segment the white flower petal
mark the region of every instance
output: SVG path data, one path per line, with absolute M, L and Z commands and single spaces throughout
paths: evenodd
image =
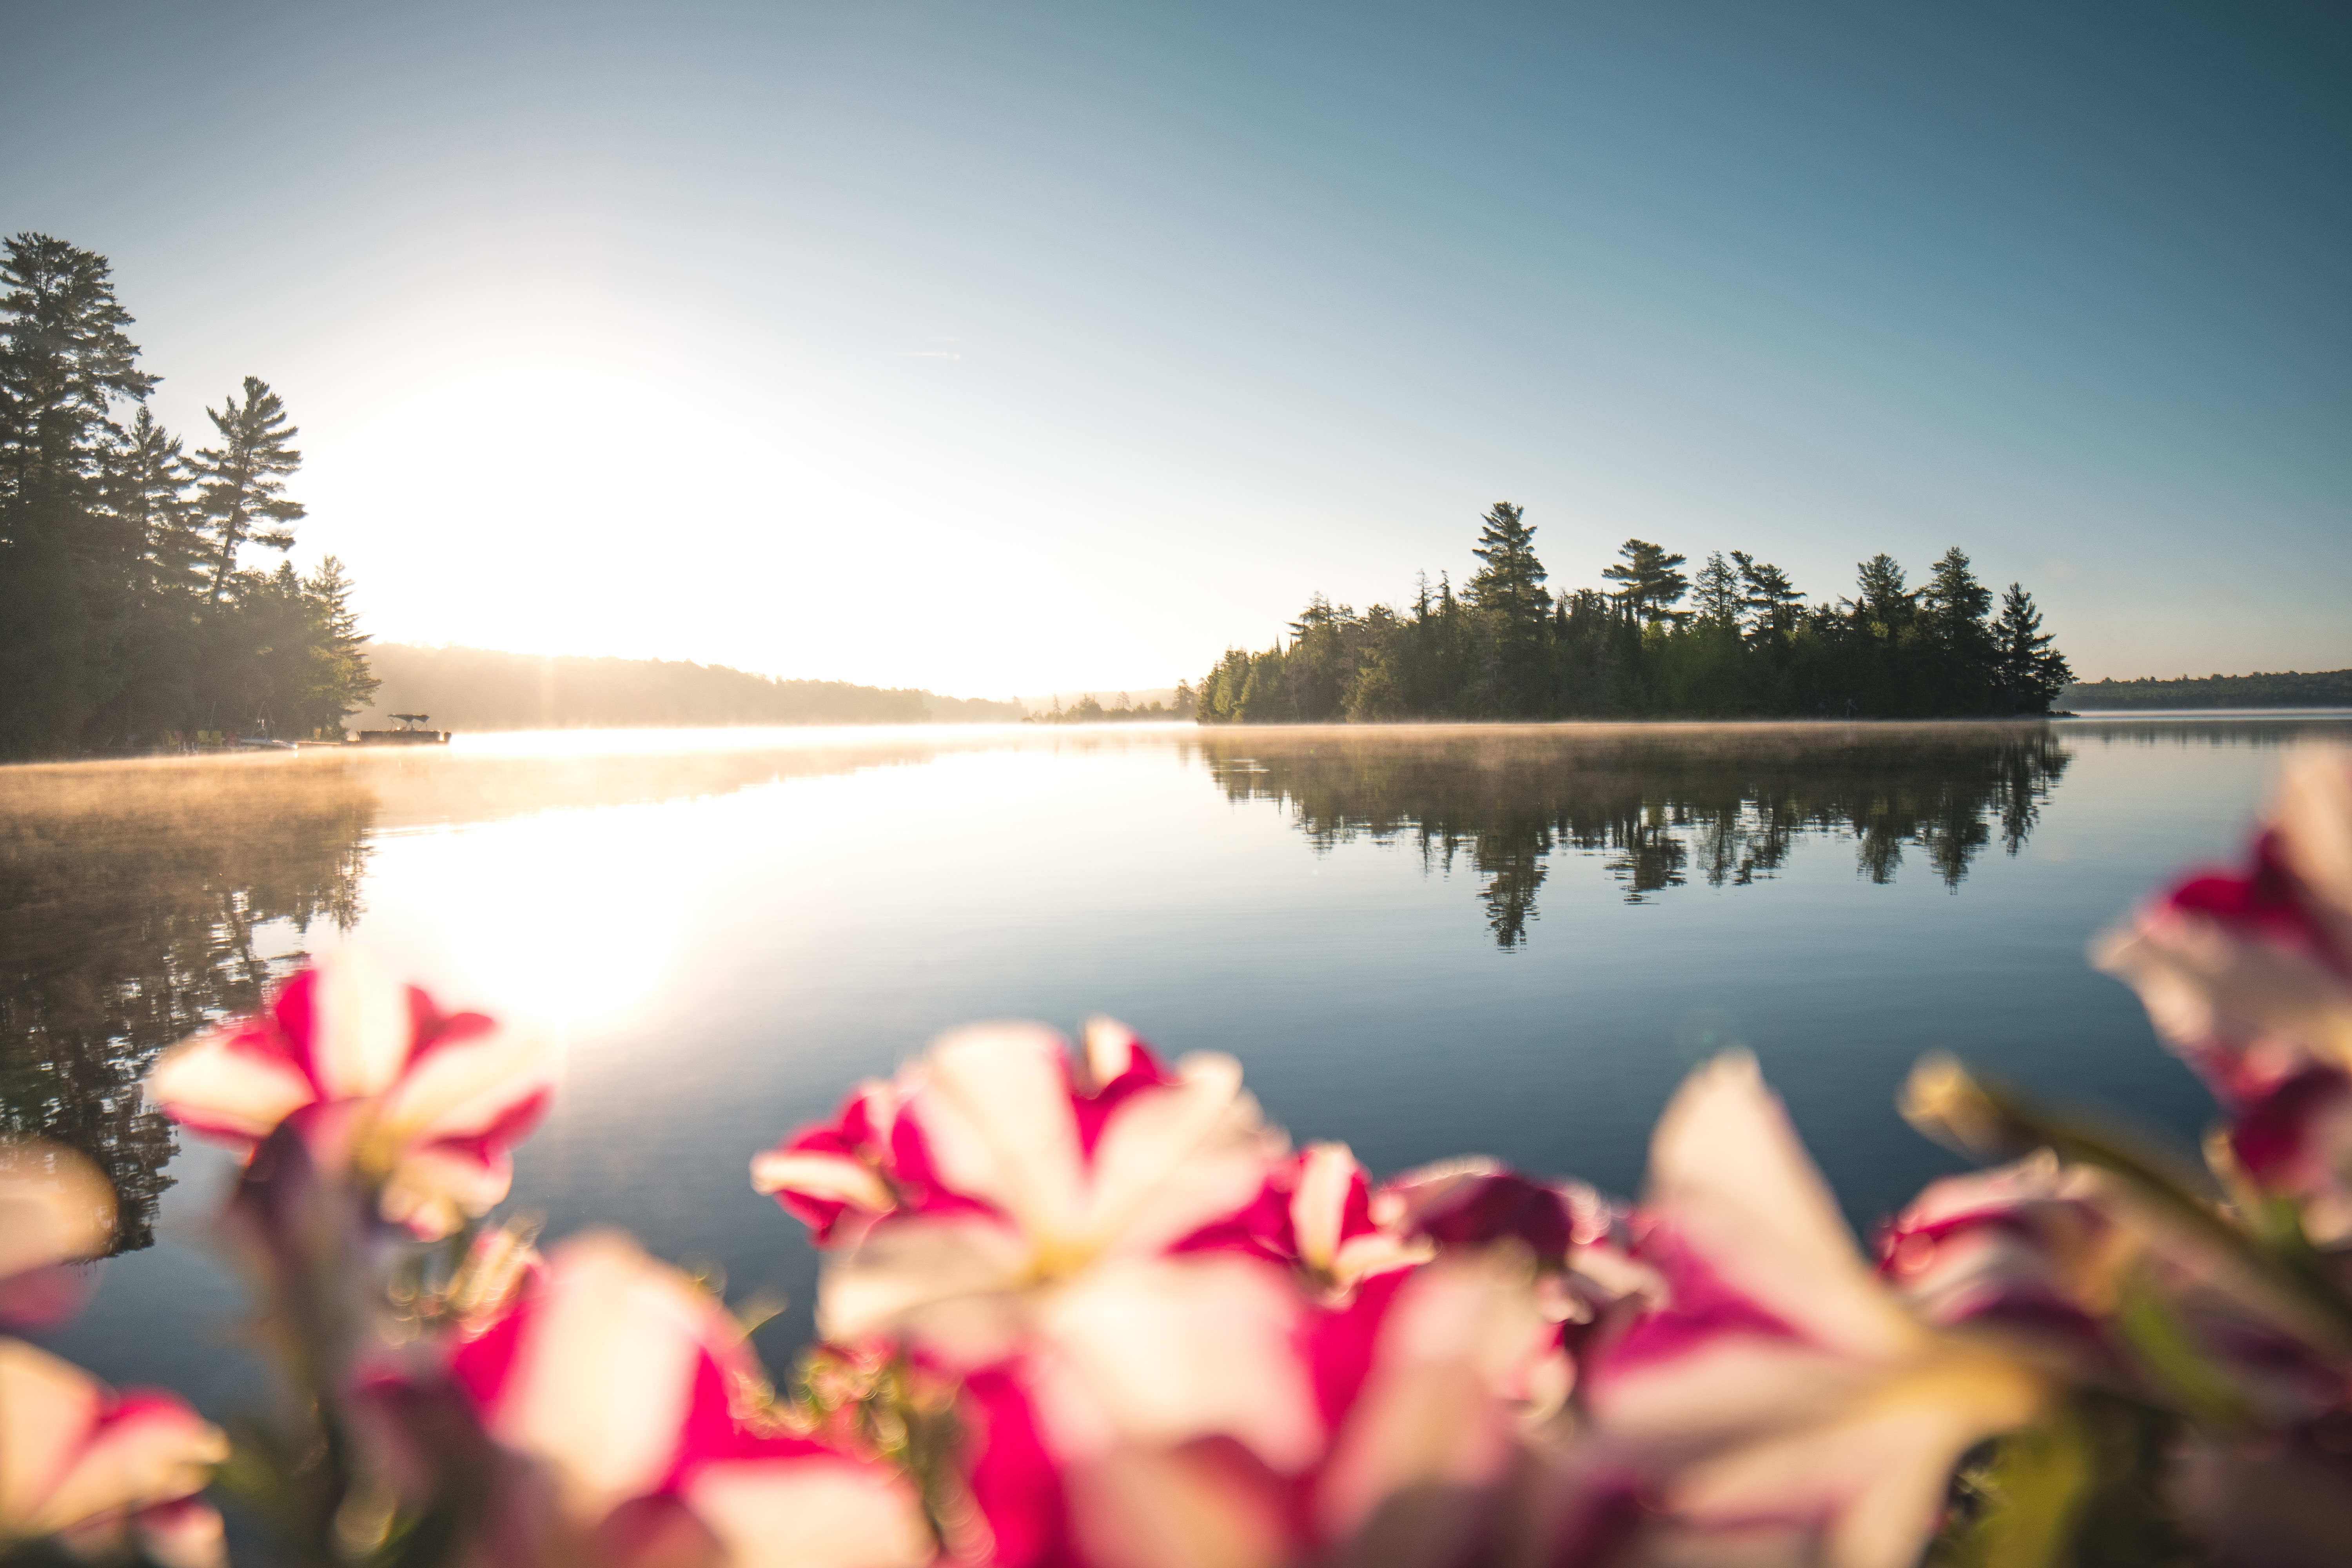
M 755 1155 L 751 1164 L 752 1188 L 763 1194 L 789 1191 L 877 1212 L 887 1211 L 894 1205 L 891 1194 L 878 1174 L 866 1163 L 843 1155 L 772 1149 Z
M 1164 1258 L 1108 1259 L 1040 1298 L 1036 1309 L 1045 1369 L 1039 1410 L 1057 1454 L 1091 1448 L 1106 1435 L 1126 1443 L 1168 1446 L 1211 1434 L 1231 1434 L 1276 1470 L 1296 1470 L 1312 1460 L 1320 1447 L 1322 1424 L 1295 1343 L 1302 1310 L 1297 1294 L 1280 1270 L 1234 1255 L 1208 1253 Z
M 100 1384 L 69 1363 L 15 1339 L 0 1339 L 0 1535 L 39 1532 L 53 1528 L 46 1507 L 98 1417 L 103 1396 Z
M 242 1025 L 233 1025 L 209 1031 L 163 1052 L 145 1077 L 147 1099 L 173 1119 L 207 1132 L 256 1141 L 264 1138 L 290 1113 L 317 1098 L 310 1083 L 291 1062 L 230 1045 Z
M 1350 1149 L 1343 1142 L 1311 1143 L 1304 1152 L 1299 1177 L 1289 1208 L 1298 1255 L 1309 1268 L 1327 1274 L 1333 1270 L 1339 1250 L 1347 1202 L 1358 1167 Z
M 1083 1204 L 1083 1160 L 1068 1095 L 1066 1049 L 1059 1037 L 1037 1026 L 996 1025 L 959 1031 L 939 1040 L 918 1071 L 921 1080 L 908 1107 L 922 1129 L 939 1175 L 951 1189 L 1003 1208 L 1035 1237 L 1070 1237 L 1077 1232 Z
M 548 1040 L 535 1034 L 494 1027 L 479 1036 L 440 1046 L 423 1056 L 383 1093 L 376 1117 L 383 1132 L 403 1142 L 466 1136 L 487 1131 L 531 1098 L 552 1091 L 557 1058 Z
M 2352 953 L 2352 750 L 2313 746 L 2293 752 L 2284 767 L 2271 816 L 2285 859 L 2320 906 L 2319 912 L 2340 947 Z
M 1241 1091 L 1241 1067 L 1229 1057 L 1201 1053 L 1178 1063 L 1178 1083 L 1137 1093 L 1111 1110 L 1097 1143 L 1082 1235 L 1089 1248 L 1142 1252 L 1158 1251 L 1206 1225 L 1246 1207 L 1262 1189 L 1270 1163 L 1282 1153 L 1282 1140 L 1265 1128 L 1255 1100 Z
M 91 1258 L 105 1250 L 112 1234 L 117 1198 L 111 1185 L 88 1159 L 67 1146 L 39 1140 L 0 1140 L 0 1279 L 64 1261 Z
M 1133 1064 L 1138 1042 L 1133 1031 L 1112 1018 L 1098 1017 L 1087 1020 L 1081 1033 L 1082 1051 L 1095 1092 L 1124 1074 Z
M 543 1292 L 533 1303 L 511 1371 L 490 1412 L 490 1430 L 500 1441 L 549 1460 L 578 1514 L 590 1519 L 658 1482 L 673 1459 L 713 1308 L 680 1274 L 649 1258 L 624 1236 L 590 1232 L 552 1251 Z
M 918 1568 L 934 1556 L 934 1542 L 917 1501 L 907 1484 L 886 1471 L 845 1459 L 815 1457 L 712 1462 L 695 1468 L 683 1489 L 687 1503 L 726 1545 L 728 1568 Z
M 819 1286 L 815 1325 L 825 1339 L 850 1342 L 871 1334 L 906 1332 L 960 1366 L 982 1364 L 1012 1352 L 1021 1330 L 1023 1312 L 1019 1293 L 1032 1283 L 1033 1250 L 1018 1233 L 985 1215 L 958 1215 L 942 1216 L 900 1216 L 877 1225 L 850 1251 L 829 1258 Z
M 320 955 L 313 963 L 311 1068 L 328 1100 L 376 1096 L 400 1078 L 415 1039 L 415 1023 L 407 987 L 366 948 L 345 947 Z
M 1802 1148 L 1778 1100 L 1765 1088 L 1753 1056 L 1729 1051 L 1689 1076 L 1654 1131 L 1647 1208 L 1678 1233 L 1723 1280 L 1779 1318 L 1831 1347 L 1864 1355 L 1892 1355 L 1915 1341 L 1917 1331 L 1865 1266 L 1826 1185 Z

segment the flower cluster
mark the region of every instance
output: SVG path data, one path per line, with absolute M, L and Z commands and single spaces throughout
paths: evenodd
M 227 1448 L 224 1436 L 168 1393 L 110 1390 L 77 1367 L 19 1339 L 0 1336 L 0 1556 L 30 1542 L 52 1537 L 76 1555 L 99 1557 L 135 1551 L 168 1568 L 197 1568 L 221 1560 L 219 1514 L 196 1498 Z M 87 1160 L 69 1149 L 32 1139 L 0 1142 L 0 1330 L 31 1330 L 50 1325 L 77 1308 L 82 1281 L 74 1267 L 102 1253 L 112 1237 L 116 1207 L 112 1188 Z
M 2095 947 L 2223 1107 L 2200 1168 L 1927 1058 L 1912 1074 L 1905 1114 L 1989 1167 L 1937 1181 L 1863 1246 L 1750 1057 L 1728 1052 L 1689 1076 L 1657 1122 L 1644 1191 L 1631 1202 L 1468 1158 L 1380 1179 L 1337 1142 L 1293 1149 L 1221 1055 L 1164 1058 L 1122 1026 L 1097 1020 L 1076 1045 L 1028 1025 L 961 1030 L 751 1162 L 751 1183 L 806 1226 L 823 1255 L 815 1344 L 780 1390 L 715 1292 L 615 1233 L 588 1232 L 541 1252 L 521 1226 L 485 1223 L 552 1081 L 545 1052 L 339 954 L 293 977 L 268 1007 L 167 1055 L 149 1087 L 173 1116 L 248 1152 L 226 1226 L 252 1274 L 299 1425 L 240 1438 L 217 1483 L 315 1563 L 816 1568 L 1272 1568 L 1303 1563 L 1575 1568 L 1711 1563 L 1869 1568 L 1935 1563 L 2333 1563 L 2352 1533 L 2352 758 L 2316 752 L 2295 762 L 2248 866 L 2183 880 Z M 0 1536 L 200 1562 L 219 1538 L 194 1494 L 223 1440 L 175 1403 L 106 1393 L 31 1348 L 0 1340 Z M 0 1310 L 61 1300 L 53 1268 L 103 1244 L 104 1187 L 59 1152 L 17 1148 L 0 1169 Z

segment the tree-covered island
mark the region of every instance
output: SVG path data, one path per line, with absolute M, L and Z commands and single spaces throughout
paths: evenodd
M 104 257 L 45 235 L 24 232 L 0 243 L 0 759 L 152 747 L 191 731 L 301 736 L 331 731 L 374 689 L 350 600 L 352 584 L 332 555 L 305 576 L 282 559 L 273 571 L 247 565 L 252 551 L 288 552 L 305 508 L 285 491 L 302 458 L 280 397 L 252 375 L 207 414 L 215 438 L 190 455 L 144 405 L 160 378 L 142 370 Z
M 1628 540 L 1601 575 L 1614 587 L 1551 594 L 1521 508 L 1505 501 L 1486 514 L 1474 552 L 1482 564 L 1459 595 L 1443 575 L 1433 591 L 1423 574 L 1408 611 L 1379 604 L 1360 613 L 1315 594 L 1284 641 L 1260 652 L 1230 648 L 1200 683 L 1196 713 L 1203 723 L 1643 718 L 2005 716 L 2045 712 L 2072 675 L 2027 591 L 2014 582 L 1997 600 L 1958 547 L 1947 551 L 1918 586 L 1884 552 L 1862 563 L 1853 596 L 1812 605 L 1779 567 L 1741 552 L 1716 552 L 1687 575 L 1686 558 L 1644 540 Z

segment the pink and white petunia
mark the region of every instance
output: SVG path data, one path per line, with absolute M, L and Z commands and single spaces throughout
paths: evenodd
M 1344 1142 L 1317 1142 L 1269 1169 L 1264 1189 L 1246 1209 L 1193 1233 L 1177 1245 L 1181 1251 L 1243 1250 L 1295 1267 L 1330 1301 L 1344 1302 L 1367 1278 L 1430 1260 L 1435 1254 L 1435 1243 L 1398 1225 L 1402 1206 L 1375 1194 L 1370 1178 Z M 1383 1213 L 1386 1223 L 1375 1223 L 1376 1207 Z
M 738 1324 L 700 1287 L 614 1233 L 591 1233 L 555 1248 L 509 1315 L 455 1348 L 449 1364 L 490 1437 L 525 1466 L 500 1491 L 488 1537 L 494 1560 L 511 1563 L 622 1564 L 645 1559 L 650 1540 L 684 1551 L 688 1560 L 746 1568 L 916 1568 L 934 1556 L 934 1542 L 911 1487 L 893 1470 L 761 1424 L 753 1406 L 761 1377 Z
M 1944 1327 L 1972 1323 L 2095 1348 L 2117 1305 L 2117 1282 L 2126 1266 L 2146 1251 L 2146 1237 L 2119 1219 L 2098 1172 L 2063 1164 L 2046 1149 L 2003 1168 L 1946 1177 L 1929 1184 L 1879 1237 L 1880 1273 L 1924 1321 Z
M 1274 1469 L 1297 1471 L 1318 1454 L 1323 1433 L 1295 1343 L 1307 1306 L 1291 1274 L 1236 1235 L 1231 1246 L 1186 1244 L 1229 1223 L 1259 1198 L 1286 1152 L 1280 1133 L 1266 1127 L 1231 1058 L 1202 1054 L 1167 1068 L 1121 1027 L 1094 1025 L 1077 1065 L 1058 1036 L 1037 1026 L 1006 1025 L 963 1031 L 945 1037 L 892 1085 L 887 1152 L 872 1159 L 892 1206 L 870 1215 L 854 1246 L 829 1257 L 817 1300 L 820 1332 L 838 1342 L 896 1337 L 955 1373 L 1014 1362 L 1042 1440 L 1059 1460 L 1228 1435 Z
M 1936 1526 L 1955 1463 L 1977 1441 L 2032 1421 L 2046 1400 L 2041 1377 L 1986 1343 L 1928 1327 L 1902 1304 L 1861 1257 L 1826 1187 L 1749 1056 L 1735 1052 L 1696 1072 L 1672 1101 L 1654 1133 L 1643 1254 L 1664 1276 L 1672 1297 L 1583 1370 L 1595 1437 L 1629 1479 L 1667 1553 L 1740 1552 L 1739 1560 L 1853 1568 L 1898 1568 L 1916 1562 Z
M 898 1207 L 898 1196 L 891 1143 L 897 1118 L 897 1094 L 888 1082 L 869 1082 L 857 1086 L 831 1123 L 801 1131 L 777 1148 L 754 1156 L 751 1167 L 754 1190 L 775 1196 L 782 1206 L 810 1226 L 814 1243 L 823 1247 L 853 1243 L 878 1218 Z
M 1312 1346 L 1320 1394 L 1336 1431 L 1329 1456 L 1314 1480 L 1309 1511 L 1318 1541 L 1336 1545 L 1404 1531 L 1423 1536 L 1408 1552 L 1390 1538 L 1386 1561 L 1441 1563 L 1464 1561 L 1497 1520 L 1496 1491 L 1524 1462 L 1523 1449 L 1536 1427 L 1559 1409 L 1575 1379 L 1575 1368 L 1562 1343 L 1560 1294 L 1525 1246 L 1513 1239 L 1485 1247 L 1451 1248 L 1425 1267 L 1379 1275 L 1352 1305 L 1319 1323 Z
M 2240 1168 L 2264 1191 L 2299 1202 L 2307 1233 L 2325 1246 L 2352 1242 L 2352 752 L 2313 748 L 2290 760 L 2266 823 L 2244 868 L 2190 875 L 2093 946 L 2094 961 L 2136 987 L 2159 1035 L 2200 1074 L 2232 1114 L 2230 1146 Z
M 383 1215 L 426 1240 L 445 1236 L 500 1201 L 511 1186 L 511 1149 L 537 1124 L 552 1093 L 555 1060 L 542 1039 L 504 1029 L 479 1013 L 443 1014 L 424 991 L 396 981 L 362 950 L 344 949 L 322 956 L 288 980 L 260 1013 L 217 1026 L 166 1052 L 147 1076 L 148 1095 L 172 1120 L 248 1153 L 289 1118 L 322 1130 L 312 1153 L 321 1163 L 347 1169 L 379 1193 Z
M 228 1452 L 225 1436 L 174 1397 L 153 1392 L 114 1393 L 70 1363 L 22 1342 L 0 1338 L 0 1552 L 26 1541 L 58 1535 L 76 1551 L 93 1555 L 119 1551 L 127 1541 L 137 1539 L 152 1559 L 177 1567 L 221 1562 L 219 1520 L 194 1498 Z

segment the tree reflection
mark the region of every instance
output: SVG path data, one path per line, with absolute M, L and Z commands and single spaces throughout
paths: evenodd
M 1489 928 L 1505 949 L 1523 942 L 1555 847 L 1598 855 L 1633 903 L 1699 878 L 1711 887 L 1742 886 L 1773 876 L 1807 836 L 1851 838 L 1861 875 L 1889 883 L 1914 849 L 1947 886 L 1956 887 L 1996 837 L 2013 855 L 2030 834 L 2070 755 L 2045 724 L 1968 725 L 1573 727 L 1487 731 L 1206 732 L 1201 743 L 1213 774 L 1231 799 L 1281 801 L 1318 850 L 1360 837 L 1417 842 L 1427 862 L 1450 869 L 1462 858 L 1479 874 Z
M 148 1247 L 174 1142 L 167 1123 L 142 1105 L 141 1078 L 161 1049 L 226 1014 L 256 1006 L 267 982 L 299 957 L 299 938 L 320 927 L 348 931 L 358 919 L 369 835 L 533 814 L 727 794 L 779 780 L 922 760 L 922 748 L 861 742 L 770 750 L 488 757 L 338 751 L 291 757 L 229 757 L 0 768 L 0 1131 L 49 1137 L 84 1151 L 113 1182 L 119 1201 L 115 1251 Z
M 285 919 L 299 932 L 321 923 L 346 930 L 359 915 L 364 836 L 374 814 L 373 795 L 353 779 L 306 770 L 162 764 L 105 772 L 71 768 L 8 769 L 0 797 L 0 1122 L 8 1131 L 49 1136 L 85 1152 L 112 1181 L 119 1197 L 115 1251 L 148 1247 L 173 1142 L 168 1124 L 142 1102 L 140 1079 L 158 1051 L 226 1012 L 255 1005 L 272 964 L 257 942 L 257 928 Z

